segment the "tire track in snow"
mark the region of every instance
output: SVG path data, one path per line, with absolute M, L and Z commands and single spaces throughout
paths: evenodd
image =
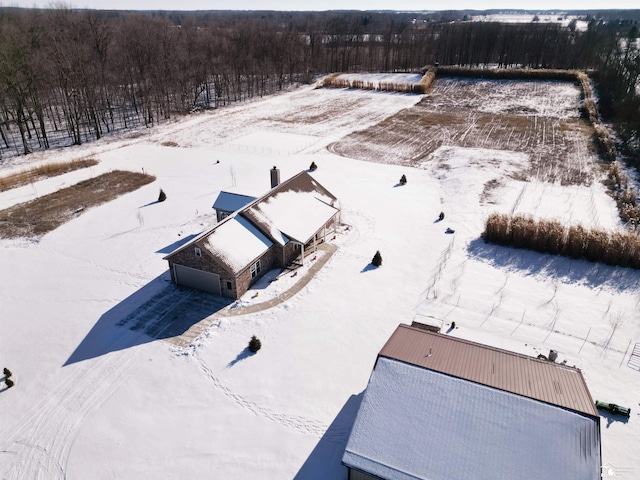
M 40 478 L 55 479 L 67 479 L 66 468 L 73 440 L 82 421 L 91 413 L 97 410 L 124 380 L 124 375 L 135 356 L 136 350 L 124 349 L 68 367 L 74 369 L 54 389 L 35 405 L 13 425 L 0 434 L 0 452 L 11 455 L 0 455 L 0 476 L 3 480 Z M 113 347 L 123 346 L 116 342 Z
M 67 479 L 66 468 L 73 441 L 80 425 L 87 416 L 99 408 L 124 380 L 124 376 L 136 354 L 136 350 L 124 349 L 65 368 L 74 369 L 55 388 L 10 427 L 0 434 L 0 452 L 11 455 L 0 455 L 0 476 L 3 480 L 40 478 L 53 479 Z M 112 345 L 112 349 L 117 349 L 124 341 L 120 340 Z
M 139 349 L 132 335 L 140 335 L 134 331 L 143 331 L 154 338 L 160 338 L 173 327 L 173 323 L 162 319 L 168 308 L 180 302 L 187 304 L 193 297 L 197 299 L 197 293 L 191 292 L 186 296 L 177 289 L 165 289 L 121 319 L 113 328 L 120 328 L 115 339 L 105 348 L 109 353 L 62 367 L 61 379 L 54 388 L 12 425 L 0 433 L 0 479 L 5 480 L 18 480 L 36 478 L 44 478 L 48 480 L 66 479 L 67 464 L 78 428 L 87 416 L 96 411 L 126 379 L 126 372 L 130 369 Z
M 63 367 L 62 372 L 63 377 L 53 390 L 46 395 L 13 424 L 0 433 L 0 479 L 5 480 L 19 480 L 37 478 L 44 478 L 50 480 L 67 478 L 66 469 L 72 446 L 79 427 L 85 418 L 99 408 L 126 378 L 126 374 L 139 350 L 132 341 L 131 335 L 138 335 L 127 328 L 122 328 L 120 333 L 107 348 L 109 353 Z M 130 327 L 129 323 L 134 322 L 134 327 L 139 326 L 138 317 L 145 317 L 150 301 L 120 321 Z M 172 325 L 168 323 L 165 327 L 158 330 L 158 337 Z M 152 300 L 157 299 L 157 294 Z

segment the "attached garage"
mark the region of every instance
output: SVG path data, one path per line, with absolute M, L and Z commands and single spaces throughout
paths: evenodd
M 173 264 L 175 283 L 178 285 L 194 288 L 220 295 L 221 294 L 220 283 L 220 276 L 216 274 L 203 271 L 181 265 Z
M 166 256 L 174 283 L 203 290 L 229 298 L 238 299 L 263 275 L 272 268 L 284 268 L 295 259 L 306 244 L 312 245 L 315 251 L 318 240 L 326 240 L 327 229 L 339 225 L 340 209 L 338 199 L 304 171 L 274 187 L 267 194 L 248 203 L 249 197 L 242 199 L 244 206 L 237 204 L 230 206 L 216 204 L 218 214 L 218 223 L 181 246 Z

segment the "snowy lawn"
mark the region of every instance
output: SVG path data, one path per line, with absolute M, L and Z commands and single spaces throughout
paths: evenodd
M 85 213 L 39 239 L 0 240 L 0 365 L 12 369 L 16 386 L 0 392 L 0 478 L 174 479 L 179 478 L 347 479 L 340 459 L 378 351 L 398 324 L 431 316 L 446 328 L 455 320 L 454 335 L 533 355 L 558 350 L 558 360 L 581 368 L 594 398 L 632 408 L 631 418 L 602 417 L 603 463 L 631 479 L 640 476 L 640 366 L 630 353 L 640 340 L 640 272 L 487 245 L 479 239 L 485 216 L 494 211 L 515 212 L 619 229 L 614 204 L 597 181 L 588 187 L 518 181 L 510 178 L 530 160 L 526 152 L 499 151 L 488 141 L 481 149 L 444 145 L 413 167 L 367 162 L 329 153 L 325 147 L 351 133 L 379 123 L 420 101 L 421 96 L 306 88 L 290 93 L 185 119 L 136 138 L 113 139 L 32 157 L 40 163 L 91 156 L 101 164 L 0 194 L 1 208 L 34 198 L 106 171 L 124 169 L 156 175 L 157 181 Z M 312 175 L 340 200 L 345 230 L 329 241 L 339 248 L 321 271 L 298 294 L 272 308 L 238 317 L 217 314 L 214 299 L 202 310 L 213 315 L 201 336 L 184 348 L 164 340 L 165 313 L 191 293 L 171 286 L 164 256 L 216 222 L 211 206 L 219 191 L 233 187 L 258 196 L 269 189 L 269 170 L 276 164 L 284 180 L 307 168 L 313 160 L 319 167 Z M 252 305 L 279 295 L 298 279 L 274 270 L 234 306 Z M 245 347 L 253 334 L 261 338 L 262 350 L 251 355 Z M 374 269 L 369 264 L 376 250 L 382 252 L 383 266 Z M 144 322 L 154 315 L 155 334 L 149 337 Z M 21 168 L 28 159 L 19 158 L 3 170 Z M 160 187 L 168 194 L 165 203 L 155 203 Z M 395 155 L 396 144 L 387 145 L 387 156 Z M 403 173 L 409 183 L 397 185 Z

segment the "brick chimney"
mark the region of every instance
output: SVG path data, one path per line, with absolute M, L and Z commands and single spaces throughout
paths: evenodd
M 279 169 L 275 166 L 270 170 L 271 185 L 271 189 L 279 185 L 280 181 L 280 173 Z

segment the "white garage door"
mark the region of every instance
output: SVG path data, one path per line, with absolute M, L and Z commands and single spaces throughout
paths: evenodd
M 219 275 L 202 271 L 188 267 L 174 264 L 174 271 L 176 279 L 176 284 L 194 288 L 214 293 L 220 295 L 220 279 Z

